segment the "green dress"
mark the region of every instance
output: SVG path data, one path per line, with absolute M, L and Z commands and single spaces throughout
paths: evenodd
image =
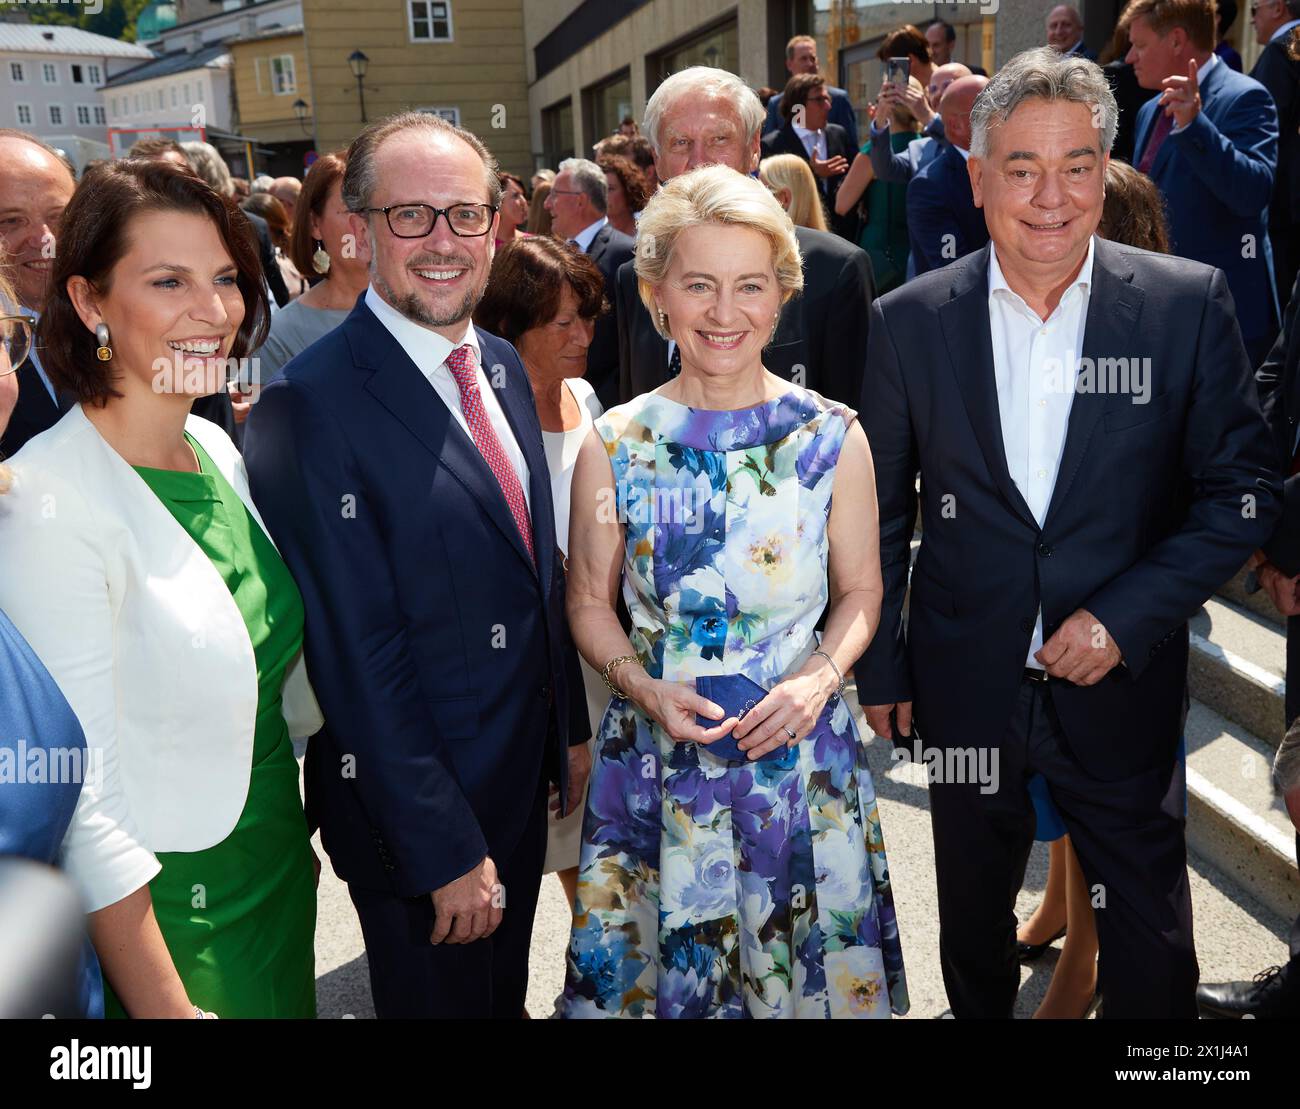
M 232 594 L 247 627 L 257 663 L 259 693 L 248 796 L 238 823 L 223 841 L 202 851 L 157 853 L 162 869 L 149 884 L 157 922 L 191 1002 L 222 1017 L 315 1017 L 314 935 L 316 911 L 315 881 L 307 826 L 298 789 L 298 767 L 282 712 L 281 693 L 287 670 L 301 649 L 304 613 L 299 591 L 277 551 L 201 446 L 187 435 L 201 466 L 200 474 L 136 467 L 141 477 L 214 564 Z M 106 1016 L 126 1016 L 106 982 Z
M 876 180 L 869 182 L 865 195 L 866 219 L 863 224 L 858 245 L 870 255 L 878 295 L 904 284 L 910 247 L 906 203 L 907 185 Z M 902 152 L 918 135 L 908 131 L 890 132 L 890 146 L 894 153 Z M 862 153 L 870 154 L 871 140 L 862 146 Z

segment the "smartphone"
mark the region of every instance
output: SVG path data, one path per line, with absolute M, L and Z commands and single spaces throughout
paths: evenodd
M 910 75 L 910 57 L 890 57 L 886 63 L 886 78 L 888 82 L 903 88 L 908 87 Z

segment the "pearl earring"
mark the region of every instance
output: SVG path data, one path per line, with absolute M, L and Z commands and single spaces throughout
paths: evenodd
M 668 325 L 666 313 L 660 308 L 658 311 L 658 315 L 660 327 L 660 331 L 664 333 L 668 333 Z
M 110 334 L 108 326 L 101 321 L 95 328 L 95 335 L 97 344 L 96 357 L 102 362 L 107 362 L 114 356 L 110 344 Z

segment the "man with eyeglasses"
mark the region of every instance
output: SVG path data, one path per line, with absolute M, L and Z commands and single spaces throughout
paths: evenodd
M 26 132 L 0 128 L 0 262 L 12 280 L 18 304 L 0 304 L 0 316 L 23 315 L 35 320 L 44 308 L 53 263 L 58 221 L 76 186 L 67 164 L 52 148 Z M 17 371 L 19 395 L 9 426 L 0 437 L 0 457 L 12 457 L 30 439 L 54 425 L 71 404 L 70 398 L 60 397 L 40 364 L 39 352 L 32 350 Z
M 856 151 L 850 146 L 847 132 L 828 118 L 832 103 L 824 78 L 817 74 L 800 74 L 791 78 L 782 94 L 781 112 L 784 123 L 780 129 L 767 133 L 761 140 L 761 160 L 783 153 L 794 154 L 807 162 L 812 170 L 833 230 L 852 241 L 856 238 L 857 221 L 835 214 L 835 197 Z
M 327 724 L 309 745 L 304 772 L 308 816 L 355 905 L 365 939 L 375 1011 L 379 1017 L 516 1018 L 524 1014 L 530 940 L 546 847 L 546 799 L 552 781 L 571 812 L 584 786 L 590 730 L 576 655 L 568 635 L 549 474 L 529 381 L 513 347 L 470 323 L 490 274 L 500 192 L 497 164 L 476 136 L 430 114 L 410 112 L 368 126 L 351 145 L 341 192 L 372 281 L 344 323 L 290 361 L 253 407 L 245 452 L 253 495 L 303 594 L 307 615 L 305 655 Z
M 1279 296 L 1284 297 L 1294 282 L 1300 263 L 1300 0 L 1254 0 L 1249 9 L 1257 41 L 1263 48 L 1249 75 L 1267 88 L 1277 106 L 1279 130 L 1277 171 L 1269 211 L 1269 235 L 1274 255 L 1274 268 Z

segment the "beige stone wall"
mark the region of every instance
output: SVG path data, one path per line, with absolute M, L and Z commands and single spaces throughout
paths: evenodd
M 365 81 L 366 116 L 371 122 L 400 110 L 419 107 L 458 107 L 461 125 L 479 134 L 505 168 L 520 173 L 530 172 L 527 86 L 524 59 L 524 0 L 453 0 L 453 43 L 411 43 L 405 0 L 302 0 L 316 127 L 316 147 L 322 153 L 348 145 L 362 127 L 356 83 L 346 59 L 357 48 L 371 59 Z

